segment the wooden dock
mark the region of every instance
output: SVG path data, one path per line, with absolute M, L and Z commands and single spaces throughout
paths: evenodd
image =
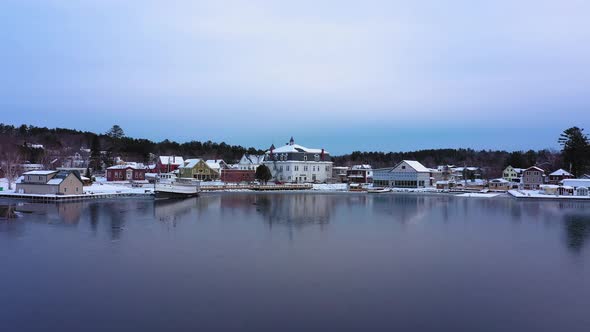
M 202 192 L 203 191 L 215 191 L 238 190 L 266 191 L 278 191 L 301 190 L 309 190 L 313 189 L 313 184 L 293 184 L 271 185 L 253 185 L 249 184 L 239 185 L 233 185 L 229 184 L 216 186 L 208 186 L 202 184 L 200 188 Z
M 18 199 L 23 200 L 34 202 L 48 203 L 61 202 L 71 202 L 88 200 L 101 199 L 106 199 L 126 197 L 152 197 L 154 193 L 116 193 L 94 194 L 72 195 L 41 195 L 29 194 L 7 193 L 0 193 L 0 198 Z

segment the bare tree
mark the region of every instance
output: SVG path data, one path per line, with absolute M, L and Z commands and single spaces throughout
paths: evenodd
M 12 150 L 4 153 L 4 158 L 3 156 L 5 168 L 5 175 L 8 181 L 8 190 L 12 190 L 12 183 L 17 179 L 18 175 L 18 167 L 21 162 L 21 157 L 17 150 Z

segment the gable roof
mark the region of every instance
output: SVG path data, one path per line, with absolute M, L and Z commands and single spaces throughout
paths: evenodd
M 260 155 L 244 154 L 240 160 L 239 164 L 244 164 L 255 165 L 260 164 L 264 161 L 265 157 L 265 155 Z
M 200 158 L 194 158 L 190 159 L 186 159 L 184 162 L 186 163 L 183 165 L 179 166 L 179 168 L 189 168 L 187 169 L 194 168 L 202 159 Z
M 550 174 L 550 176 L 573 176 L 572 174 L 562 169 L 559 169 Z
M 417 172 L 425 172 L 430 173 L 430 170 L 420 163 L 420 162 L 412 160 L 402 160 L 399 164 L 394 167 L 396 168 L 403 163 L 405 163 L 408 165 Z
M 163 165 L 169 165 L 167 164 L 174 165 L 184 165 L 184 161 L 183 157 L 177 156 L 159 156 L 159 162 Z
M 540 171 L 544 173 L 545 171 L 542 169 L 536 166 L 533 166 L 528 168 L 524 171 L 535 170 Z

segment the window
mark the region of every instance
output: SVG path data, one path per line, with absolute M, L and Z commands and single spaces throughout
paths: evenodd
M 303 160 L 306 161 L 307 161 L 307 155 L 304 154 Z
M 403 169 L 406 169 L 406 166 L 404 165 L 403 164 L 401 168 Z
M 289 171 L 290 170 L 290 166 L 286 166 L 286 171 Z

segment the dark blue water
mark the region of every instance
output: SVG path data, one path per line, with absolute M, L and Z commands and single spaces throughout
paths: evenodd
M 466 331 L 590 331 L 590 203 L 521 201 L 506 198 L 482 199 L 444 196 L 313 194 L 218 194 L 185 201 L 167 202 L 134 199 L 49 205 L 23 203 L 16 207 L 23 217 L 9 222 L 0 221 L 0 331 Z

